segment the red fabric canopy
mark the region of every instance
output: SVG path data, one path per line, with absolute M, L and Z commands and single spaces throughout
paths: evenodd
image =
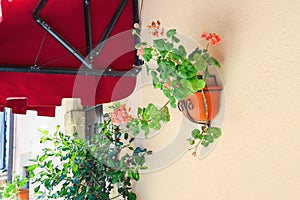
M 26 110 L 38 110 L 38 115 L 55 116 L 55 106 L 61 105 L 61 98 L 81 98 L 82 105 L 89 106 L 119 100 L 126 97 L 132 93 L 135 87 L 136 80 L 135 76 L 98 76 L 87 74 L 35 73 L 42 69 L 83 69 L 87 68 L 33 19 L 32 12 L 40 0 L 14 0 L 10 2 L 6 0 L 2 0 L 2 7 L 3 19 L 0 25 L 0 67 L 12 66 L 17 68 L 34 67 L 35 72 L 22 72 L 0 71 L 0 111 L 5 107 L 11 107 L 14 113 L 26 113 Z M 114 71 L 131 71 L 135 62 L 134 38 L 131 33 L 134 22 L 134 7 L 135 0 L 128 0 L 125 7 L 98 57 L 95 57 L 92 63 L 94 70 L 105 70 L 109 67 Z M 58 33 L 86 58 L 86 38 L 84 17 L 83 0 L 50 0 L 40 14 L 41 18 Z M 122 0 L 109 1 L 105 0 L 90 0 L 90 12 L 93 48 L 97 46 Z

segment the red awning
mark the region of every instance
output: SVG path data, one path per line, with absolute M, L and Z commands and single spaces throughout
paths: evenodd
M 5 107 L 11 107 L 14 113 L 24 114 L 28 110 L 38 110 L 38 115 L 55 116 L 55 106 L 61 105 L 61 98 L 81 98 L 83 106 L 91 106 L 118 100 L 126 97 L 132 93 L 135 87 L 137 70 L 134 66 L 136 59 L 136 54 L 134 48 L 134 38 L 130 32 L 137 20 L 137 0 L 116 0 L 112 1 L 102 0 L 12 0 L 1 0 L 3 20 L 0 24 L 0 111 Z M 91 60 L 87 59 L 91 56 Z

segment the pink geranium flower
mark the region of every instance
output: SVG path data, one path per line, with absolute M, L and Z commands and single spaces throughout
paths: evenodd
M 114 111 L 109 114 L 109 115 L 111 119 L 113 124 L 118 126 L 119 125 L 123 123 L 124 123 L 128 122 L 132 120 L 132 116 L 129 114 L 130 110 L 131 109 L 126 109 L 126 105 L 125 104 L 121 104 L 120 108 L 116 108 Z
M 142 44 L 137 51 L 137 56 L 140 57 L 138 58 L 142 60 L 143 59 L 142 55 L 143 57 L 144 51 L 144 47 Z
M 164 28 L 161 25 L 161 23 L 158 19 L 155 23 L 154 21 L 150 24 L 152 25 L 147 25 L 147 27 L 149 31 L 149 33 L 153 35 L 155 37 L 159 37 L 159 35 L 163 36 L 165 32 Z

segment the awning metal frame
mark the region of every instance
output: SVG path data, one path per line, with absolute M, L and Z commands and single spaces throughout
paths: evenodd
M 102 76 L 123 77 L 121 76 L 130 77 L 136 77 L 141 70 L 138 66 L 142 64 L 135 53 L 135 67 L 127 71 L 119 71 L 108 68 L 104 70 L 94 70 L 91 63 L 95 56 L 99 55 L 104 46 L 106 41 L 110 35 L 118 20 L 128 1 L 129 0 L 121 0 L 121 1 L 118 7 L 100 40 L 98 44 L 93 51 L 92 46 L 92 32 L 90 12 L 90 0 L 83 0 L 84 18 L 85 23 L 86 43 L 86 49 L 88 58 L 86 58 L 53 28 L 47 24 L 45 20 L 41 18 L 40 14 L 43 9 L 47 4 L 48 0 L 40 0 L 33 11 L 32 15 L 35 20 L 38 24 L 64 47 L 76 58 L 85 66 L 85 69 L 59 68 L 48 68 L 40 67 L 36 65 L 32 66 L 21 66 L 0 65 L 0 71 L 7 72 L 21 72 L 36 73 L 59 74 L 74 74 L 94 76 Z M 139 23 L 138 6 L 138 0 L 132 0 L 133 4 L 133 23 Z M 136 36 L 132 36 L 134 37 L 134 43 L 138 43 L 140 39 Z

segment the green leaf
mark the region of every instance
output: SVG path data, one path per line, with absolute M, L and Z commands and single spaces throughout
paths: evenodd
M 135 139 L 136 138 L 130 138 L 129 143 L 132 143 Z
M 212 143 L 214 140 L 213 136 L 209 134 L 208 134 L 204 136 L 205 140 L 210 143 Z
M 130 135 L 126 132 L 125 134 L 124 132 L 124 139 L 127 140 L 129 136 Z
M 202 141 L 201 144 L 202 145 L 205 147 L 207 147 L 209 144 L 210 143 L 206 141 Z
M 195 64 L 194 65 L 198 70 L 203 71 L 205 70 L 207 66 L 207 63 L 200 55 L 198 59 L 197 58 Z
M 106 161 L 108 162 L 107 163 L 109 167 L 114 167 L 115 165 L 115 164 L 114 160 L 110 159 Z
M 137 181 L 140 179 L 140 176 L 138 172 L 133 172 L 133 179 Z
M 122 136 L 121 132 L 119 132 L 115 134 L 115 136 L 116 138 L 120 138 Z
M 124 144 L 121 142 L 116 142 L 116 146 L 120 147 L 121 146 Z
M 161 114 L 160 119 L 164 122 L 166 122 L 170 121 L 170 115 L 169 110 L 167 106 L 164 107 L 160 110 Z
M 147 75 L 149 75 L 149 73 L 150 69 L 148 64 L 146 62 L 145 64 Z
M 165 42 L 165 49 L 168 51 L 172 51 L 174 47 L 173 43 L 171 43 L 167 42 L 166 44 Z M 163 57 L 164 57 L 164 56 L 163 55 Z
M 167 76 L 162 79 L 164 79 L 170 78 L 168 76 L 168 75 L 173 72 L 176 68 L 176 64 L 172 61 L 168 59 L 161 59 L 159 63 L 160 69 L 159 67 L 160 71 L 160 77 L 162 78 L 162 73 L 165 73 Z
M 138 49 L 142 46 L 146 46 L 147 44 L 147 42 L 140 42 L 142 43 L 138 43 L 135 45 L 135 49 Z
M 159 88 L 159 90 L 162 86 L 161 82 L 160 81 L 157 77 L 156 77 L 152 79 L 153 87 L 155 88 Z
M 185 99 L 187 95 L 185 91 L 180 88 L 180 89 L 173 90 L 175 91 L 173 93 L 174 95 L 177 100 L 181 100 Z
M 212 64 L 211 62 L 211 64 L 215 66 L 220 68 L 222 66 L 220 64 L 215 58 L 211 57 Z
M 159 130 L 161 127 L 160 123 L 156 121 L 152 121 L 149 125 L 151 129 L 152 128 L 155 130 Z
M 144 48 L 144 54 L 142 56 L 145 61 L 148 62 L 152 59 L 152 48 Z
M 33 171 L 29 171 L 29 177 L 30 179 L 35 177 L 35 173 Z
M 26 178 L 22 180 L 18 180 L 18 183 L 17 184 L 19 188 L 24 186 L 28 181 L 28 179 Z
M 170 104 L 172 108 L 176 108 L 177 106 L 176 102 L 176 98 L 173 96 L 172 96 L 168 99 L 170 100 Z
M 195 128 L 192 132 L 192 137 L 195 139 L 199 139 L 199 135 L 201 135 L 200 130 L 196 129 Z
M 118 101 L 113 103 L 113 107 L 116 109 L 119 109 L 121 107 L 121 103 Z
M 157 76 L 157 72 L 155 71 L 151 71 L 151 75 L 152 77 L 156 77 Z
M 40 187 L 40 185 L 34 188 L 34 192 L 37 193 L 39 191 Z
M 41 133 L 45 135 L 48 135 L 50 133 L 48 131 L 41 128 L 36 129 Z
M 141 170 L 145 170 L 149 168 L 146 166 L 141 166 L 140 168 Z
M 187 54 L 185 49 L 184 46 L 181 45 L 177 48 L 179 49 L 175 49 L 174 48 L 173 53 L 179 55 L 181 57 L 185 57 Z
M 48 158 L 48 155 L 45 154 L 39 158 L 40 163 L 41 162 L 45 161 L 46 158 Z
M 129 192 L 128 195 L 128 200 L 136 200 L 137 198 L 136 194 L 132 192 Z
M 196 92 L 203 89 L 204 88 L 206 84 L 204 80 L 202 79 L 198 79 L 197 77 L 193 77 L 193 78 L 188 79 L 188 81 L 190 89 L 194 92 Z
M 178 75 L 183 78 L 191 78 L 195 76 L 196 76 L 198 70 L 190 63 L 182 63 L 182 65 L 179 65 L 178 68 Z
M 137 148 L 134 150 L 134 153 L 138 154 L 139 153 L 143 150 L 139 147 L 135 147 Z
M 167 50 L 165 48 L 165 41 L 162 39 L 155 39 L 157 40 L 153 40 L 153 46 L 159 51 Z
M 194 145 L 195 144 L 195 140 L 189 140 L 189 144 L 192 145 Z
M 220 132 L 222 132 L 220 128 L 216 127 L 211 127 L 207 129 L 206 128 L 206 133 L 210 134 L 216 139 L 220 137 L 222 133 Z
M 184 46 L 180 45 L 178 48 L 178 49 L 180 53 L 179 55 L 183 57 L 185 57 L 187 55 L 186 50 Z
M 141 121 L 141 129 L 144 130 L 146 139 L 148 135 L 149 135 L 150 131 L 148 123 L 148 121 L 142 120 Z
M 180 42 L 180 39 L 175 36 L 171 36 L 173 37 L 171 38 L 173 42 L 178 43 Z
M 28 169 L 29 172 L 34 171 L 37 166 L 38 168 L 38 165 L 37 164 L 33 164 L 29 166 Z
M 77 138 L 78 134 L 77 132 L 74 132 L 73 135 L 74 138 Z
M 171 96 L 170 89 L 164 89 L 163 92 L 164 95 L 168 98 L 172 97 Z
M 201 56 L 201 49 L 200 51 L 198 46 L 188 57 L 189 60 L 191 61 L 195 61 L 200 58 L 198 57 Z
M 174 36 L 175 34 L 176 36 L 176 29 L 171 29 L 167 31 L 166 36 L 168 38 L 170 38 Z

